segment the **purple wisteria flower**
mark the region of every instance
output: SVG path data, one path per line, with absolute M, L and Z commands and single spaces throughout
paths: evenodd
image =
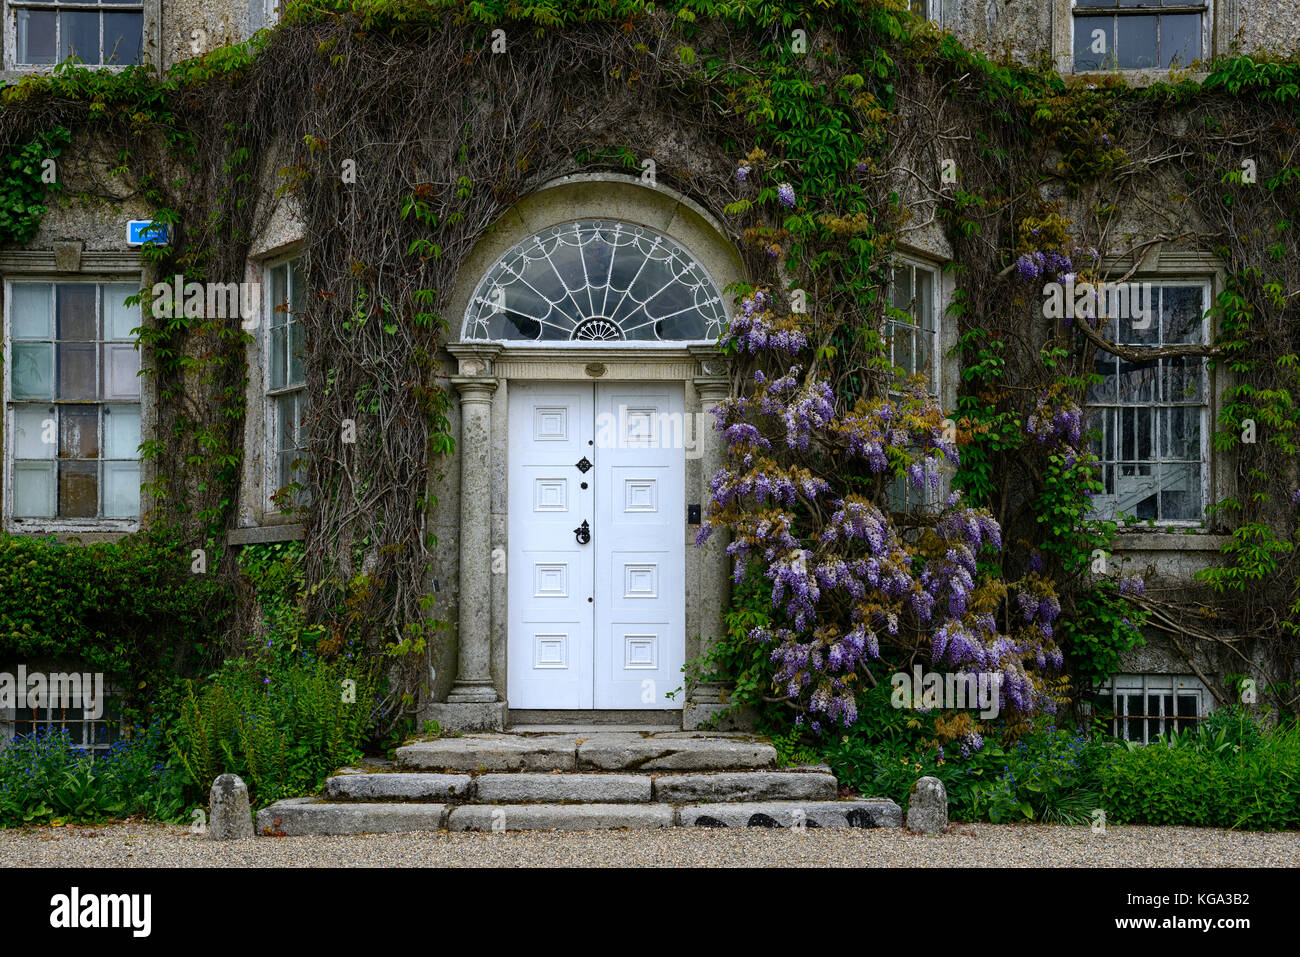
M 782 205 L 788 208 L 793 208 L 796 203 L 795 191 L 790 183 L 782 183 L 778 188 L 777 196 Z
M 737 169 L 735 175 L 738 182 L 745 182 L 747 179 L 752 167 L 742 164 Z
M 1140 576 L 1133 576 L 1126 578 L 1120 578 L 1118 585 L 1118 590 L 1121 595 L 1125 595 L 1140 596 L 1144 595 L 1145 584 L 1144 579 Z

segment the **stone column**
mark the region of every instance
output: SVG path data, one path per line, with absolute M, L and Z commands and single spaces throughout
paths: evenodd
M 729 536 L 716 529 L 700 549 L 698 602 L 700 635 L 700 653 L 705 654 L 726 631 L 725 613 L 729 606 L 731 577 L 730 559 L 725 550 Z M 730 394 L 730 379 L 720 375 L 706 375 L 693 379 L 703 417 L 699 431 L 701 478 L 700 502 L 706 515 L 711 499 L 710 480 L 724 464 L 724 439 L 715 429 L 712 409 Z M 715 682 L 697 684 L 691 689 L 683 716 L 683 726 L 689 730 L 697 728 L 724 707 L 725 687 Z M 710 363 L 704 363 L 705 372 L 710 371 Z
M 461 437 L 457 452 L 461 463 L 458 616 L 458 673 L 445 703 L 431 705 L 431 716 L 443 727 L 455 730 L 503 730 L 506 704 L 500 700 L 491 678 L 491 556 L 490 552 L 491 404 L 498 380 L 493 376 L 475 374 L 455 376 L 450 380 L 460 393 Z M 482 363 L 468 365 L 476 373 L 483 369 Z M 468 371 L 466 360 L 461 361 L 461 371 Z

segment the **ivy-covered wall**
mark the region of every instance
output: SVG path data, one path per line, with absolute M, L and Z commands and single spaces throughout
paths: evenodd
M 1222 691 L 1223 676 L 1249 671 L 1293 708 L 1300 623 L 1300 573 L 1295 556 L 1300 263 L 1295 236 L 1300 67 L 1294 60 L 1225 58 L 1194 79 L 1129 88 L 1120 77 L 1068 84 L 1049 70 L 991 60 L 907 12 L 908 3 L 644 3 L 619 0 L 571 4 L 300 0 L 273 31 L 156 73 L 67 70 L 0 90 L 0 151 L 9 159 L 0 197 L 5 278 L 25 274 L 64 243 L 82 243 L 81 276 L 108 268 L 90 252 L 119 252 L 124 220 L 149 215 L 172 225 L 172 244 L 141 252 L 141 288 L 170 275 L 221 282 L 260 277 L 266 257 L 300 248 L 307 268 L 307 385 L 312 404 L 310 508 L 292 518 L 305 538 L 311 612 L 339 645 L 356 638 L 399 665 L 406 692 L 428 691 L 428 663 L 453 659 L 455 550 L 436 538 L 437 516 L 455 515 L 454 484 L 439 484 L 454 457 L 457 421 L 444 346 L 460 324 L 445 303 L 473 246 L 512 205 L 558 175 L 631 170 L 653 157 L 658 178 L 725 222 L 753 284 L 791 317 L 790 289 L 808 292 L 806 368 L 831 373 L 840 404 L 887 393 L 894 379 L 880 352 L 890 257 L 901 250 L 943 264 L 952 391 L 943 398 L 962 455 L 954 486 L 999 521 L 1007 547 L 981 570 L 1004 583 L 1032 581 L 1063 610 L 1056 638 L 1072 668 L 1085 678 L 1118 671 L 1144 626 L 1168 648 L 1168 670 L 1198 669 Z M 1088 324 L 1049 321 L 1042 308 L 1043 256 L 1064 257 L 1081 278 L 1204 276 L 1213 281 L 1212 341 L 1170 348 L 1171 360 L 1212 360 L 1214 442 L 1209 454 L 1214 508 L 1187 536 L 1087 522 L 1088 440 L 1074 434 L 1098 351 L 1138 359 Z M 182 555 L 203 549 L 209 575 L 233 576 L 230 532 L 271 522 L 248 493 L 262 450 L 257 341 L 229 317 L 155 318 L 146 294 L 141 346 L 146 371 L 145 526 L 177 530 Z M 941 22 L 1023 62 L 1050 51 L 1054 14 L 944 1 Z M 1282 7 L 1232 5 L 1247 48 L 1262 38 L 1244 25 L 1288 22 Z M 1118 584 L 1125 551 L 1133 558 L 1124 579 L 1150 568 L 1142 595 Z M 41 183 L 41 159 L 57 159 L 58 184 Z M 343 421 L 357 422 L 357 442 L 343 442 Z M 1257 424 L 1257 440 L 1243 443 L 1246 419 Z

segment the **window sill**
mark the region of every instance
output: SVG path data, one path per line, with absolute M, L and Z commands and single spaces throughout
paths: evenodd
M 1068 83 L 1073 81 L 1078 85 L 1098 86 L 1113 78 L 1121 78 L 1128 87 L 1143 88 L 1160 83 L 1174 82 L 1172 74 L 1181 73 L 1180 79 L 1189 80 L 1199 84 L 1203 83 L 1209 76 L 1209 70 L 1188 71 L 1167 69 L 1125 69 L 1093 71 L 1064 72 L 1063 77 Z
M 82 522 L 33 519 L 11 519 L 5 522 L 5 530 L 8 534 L 32 537 L 45 537 L 54 536 L 60 543 L 79 542 L 86 544 L 107 541 L 115 541 L 139 530 L 139 520 L 108 519 L 104 520 L 87 520 Z
M 305 525 L 301 523 L 267 525 L 232 529 L 227 536 L 227 544 L 233 546 L 288 541 L 297 541 L 305 539 Z
M 1175 551 L 1218 552 L 1223 544 L 1231 540 L 1231 536 L 1216 534 L 1197 529 L 1180 530 L 1171 528 L 1157 530 L 1145 529 L 1129 531 L 1119 530 L 1112 541 L 1112 547 L 1117 551 Z

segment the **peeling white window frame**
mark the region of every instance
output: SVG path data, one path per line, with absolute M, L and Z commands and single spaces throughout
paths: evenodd
M 275 307 L 273 289 L 272 274 L 276 269 L 291 265 L 301 268 L 305 265 L 305 250 L 300 248 L 287 253 L 282 253 L 260 263 L 263 315 L 259 337 L 259 344 L 262 354 L 262 405 L 264 440 L 261 505 L 265 516 L 287 517 L 297 521 L 301 517 L 290 511 L 282 510 L 273 500 L 273 496 L 283 487 L 279 483 L 279 421 L 276 412 L 277 398 L 297 394 L 301 402 L 308 402 L 305 362 L 303 383 L 299 385 L 276 387 L 272 385 L 272 370 L 273 352 L 271 332 Z M 307 504 L 305 488 L 297 501 L 301 506 Z M 286 277 L 286 292 L 292 297 L 291 281 Z M 289 342 L 286 335 L 286 361 L 288 357 Z M 307 454 L 304 448 L 301 456 L 305 459 Z
M 893 307 L 894 271 L 900 266 L 929 273 L 931 277 L 931 321 L 933 325 L 930 336 L 931 379 L 928 390 L 942 406 L 944 396 L 943 349 L 945 326 L 946 300 L 944 295 L 943 270 L 941 265 L 921 255 L 905 250 L 899 250 L 892 253 L 890 282 L 886 289 L 886 304 Z M 922 491 L 923 500 L 911 501 L 917 492 L 903 477 L 891 480 L 889 496 L 891 507 L 901 504 L 905 506 L 902 510 L 931 506 L 939 500 L 940 495 L 931 490 L 928 483 Z M 885 338 L 891 365 L 893 361 L 893 351 L 887 340 L 889 325 L 894 320 L 887 314 L 880 334 Z M 901 480 L 905 503 L 899 503 L 893 491 Z M 901 392 L 891 384 L 889 394 L 891 398 L 900 396 Z M 912 325 L 918 336 L 923 330 L 921 325 Z M 946 477 L 941 483 L 941 493 L 948 485 Z M 915 301 L 915 280 L 913 286 L 913 301 Z
M 39 272 L 27 273 L 14 272 L 3 275 L 3 381 L 0 398 L 3 402 L 3 521 L 4 529 L 11 534 L 32 535 L 71 535 L 79 533 L 129 533 L 137 531 L 145 502 L 143 487 L 147 480 L 145 464 L 139 454 L 140 503 L 134 518 L 102 518 L 14 517 L 13 510 L 15 445 L 11 371 L 12 327 L 12 284 L 27 282 L 52 285 L 71 284 L 92 285 L 133 284 L 141 281 L 138 271 L 128 275 L 101 272 L 62 276 Z M 140 409 L 142 446 L 149 438 L 145 409 L 149 399 L 145 378 L 141 377 L 140 397 L 136 399 L 94 399 L 95 405 L 135 405 Z M 104 344 L 101 327 L 101 336 L 95 340 L 97 346 Z M 96 348 L 97 369 L 102 351 Z M 54 480 L 56 497 L 58 477 L 56 468 Z M 102 469 L 98 481 L 102 486 Z M 57 322 L 57 317 L 52 315 L 51 322 Z
M 1213 413 L 1216 406 L 1216 371 L 1207 359 L 1202 359 L 1203 391 L 1200 404 L 1200 463 L 1201 517 L 1197 519 L 1138 519 L 1129 526 L 1118 515 L 1111 520 L 1118 522 L 1121 530 L 1128 528 L 1165 531 L 1204 528 L 1209 521 L 1214 500 L 1212 460 Z M 1200 286 L 1204 291 L 1205 312 L 1202 317 L 1201 338 L 1199 344 L 1211 344 L 1213 335 L 1211 313 L 1215 300 L 1216 283 L 1211 276 L 1180 276 L 1170 273 L 1144 278 L 1135 278 L 1133 282 L 1149 283 L 1153 286 L 1191 287 Z M 1117 402 L 1092 404 L 1085 399 L 1083 410 L 1086 433 L 1091 409 L 1099 408 L 1149 408 L 1160 409 L 1172 407 L 1153 400 L 1147 405 L 1122 405 Z M 1146 464 L 1161 463 L 1156 437 L 1151 445 L 1157 455 Z M 1107 520 L 1100 513 L 1091 512 L 1089 517 Z M 1112 460 L 1102 459 L 1102 466 Z M 1155 494 L 1161 493 L 1158 485 Z

